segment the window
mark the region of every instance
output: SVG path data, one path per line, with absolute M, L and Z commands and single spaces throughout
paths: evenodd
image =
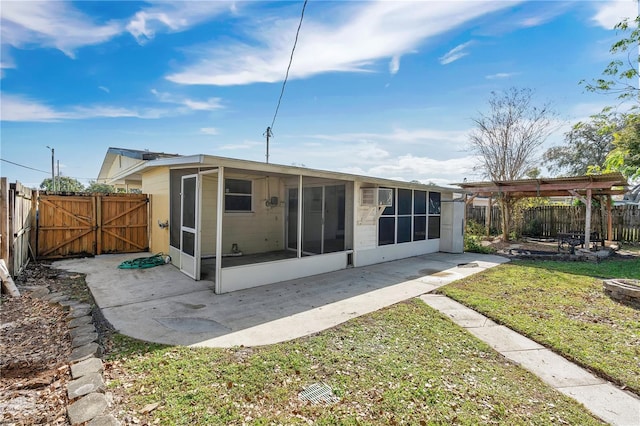
M 393 205 L 384 209 L 378 223 L 378 245 L 397 244 L 436 238 L 440 238 L 440 193 L 405 189 L 398 189 L 393 191 Z
M 414 206 L 413 241 L 418 241 L 426 239 L 427 206 L 427 191 L 414 191 Z
M 398 189 L 398 202 L 397 231 L 397 243 L 410 242 L 412 237 L 411 219 L 412 213 L 412 191 L 407 189 Z
M 430 215 L 435 214 L 440 215 L 441 209 L 441 194 L 436 192 L 429 192 L 429 213 Z
M 395 243 L 396 212 L 395 190 L 393 190 L 393 196 L 392 198 L 393 202 L 391 206 L 385 208 L 379 220 L 378 233 L 378 245 L 387 245 Z
M 441 203 L 441 194 L 436 192 L 429 192 L 429 206 L 428 229 L 427 231 L 428 239 L 436 239 L 440 238 L 440 225 Z
M 250 180 L 230 179 L 225 179 L 225 212 L 252 212 L 252 183 Z

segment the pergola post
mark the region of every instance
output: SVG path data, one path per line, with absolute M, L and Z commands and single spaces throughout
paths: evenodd
M 492 196 L 489 196 L 488 199 L 487 209 L 485 225 L 486 227 L 486 234 L 488 238 L 490 235 L 490 231 L 492 219 Z
M 590 247 L 591 213 L 592 197 L 592 191 L 590 187 L 586 191 L 586 201 L 585 206 L 586 204 L 585 227 L 585 246 L 588 250 Z
M 607 241 L 611 242 L 612 240 L 613 242 L 612 221 L 612 199 L 611 195 L 608 195 L 607 198 Z

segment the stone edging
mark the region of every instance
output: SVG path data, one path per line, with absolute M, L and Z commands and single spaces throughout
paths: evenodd
M 101 358 L 103 348 L 97 343 L 98 335 L 92 315 L 92 305 L 71 300 L 67 295 L 52 293 L 44 295 L 36 295 L 47 301 L 60 304 L 68 313 L 70 333 L 72 340 L 72 352 L 69 359 L 72 379 L 67 385 L 67 394 L 69 402 L 67 409 L 67 415 L 71 425 L 87 424 L 87 426 L 119 426 L 120 422 L 111 414 L 104 414 L 106 409 L 111 405 L 110 396 L 105 393 L 106 387 L 103 378 L 103 366 Z

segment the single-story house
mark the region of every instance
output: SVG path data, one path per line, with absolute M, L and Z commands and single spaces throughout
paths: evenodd
M 463 252 L 463 225 L 464 201 L 454 199 L 454 189 L 343 173 L 204 155 L 194 155 L 144 160 L 111 178 L 129 180 L 140 179 L 142 192 L 150 196 L 150 251 L 170 255 L 172 264 L 194 279 L 207 279 L 215 282 L 215 293 L 223 293 L 353 267 L 362 266 L 440 251 L 458 253 Z
M 152 152 L 148 150 L 136 150 L 110 147 L 108 149 L 96 181 L 98 183 L 106 183 L 115 187 L 117 191 L 129 192 L 141 190 L 141 176 L 138 174 L 132 174 L 128 172 L 147 161 L 163 158 L 168 158 L 177 157 L 177 154 L 170 154 L 159 152 Z

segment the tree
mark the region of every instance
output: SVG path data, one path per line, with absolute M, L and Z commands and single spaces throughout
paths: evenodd
M 629 113 L 625 116 L 623 128 L 614 134 L 613 149 L 608 155 L 604 163 L 604 172 L 620 171 L 624 176 L 630 179 L 640 179 L 640 114 Z
M 640 103 L 640 88 L 637 83 L 640 77 L 638 66 L 640 62 L 640 54 L 637 47 L 640 43 L 640 15 L 632 20 L 626 19 L 619 23 L 613 28 L 628 35 L 612 45 L 609 52 L 614 55 L 619 55 L 626 54 L 626 60 L 616 59 L 610 62 L 603 72 L 603 77 L 595 80 L 591 83 L 584 85 L 588 91 L 600 93 L 610 93 L 617 94 L 619 99 L 624 100 L 634 100 Z M 585 84 L 583 80 L 580 84 Z
M 584 175 L 590 171 L 603 166 L 608 153 L 613 149 L 614 133 L 622 127 L 622 120 L 618 115 L 602 113 L 591 117 L 590 121 L 576 123 L 569 132 L 565 133 L 565 144 L 549 148 L 543 155 L 543 159 L 549 170 L 553 173 L 559 173 L 570 176 Z
M 479 118 L 474 118 L 475 128 L 470 134 L 470 151 L 477 155 L 480 161 L 480 167 L 486 176 L 493 181 L 515 180 L 521 178 L 538 164 L 537 151 L 555 128 L 554 120 L 556 115 L 548 103 L 537 107 L 533 102 L 533 90 L 524 88 L 511 88 L 501 92 L 492 92 L 489 101 L 489 114 L 480 113 Z M 508 241 L 512 215 L 515 199 L 504 193 L 499 200 L 502 216 L 503 239 Z
M 70 177 L 63 176 L 55 178 L 55 188 L 56 192 L 83 192 L 85 188 L 83 184 L 76 179 Z M 47 178 L 42 181 L 39 188 L 49 191 L 53 191 L 53 183 L 51 178 Z
M 87 187 L 85 191 L 89 193 L 114 193 L 116 192 L 116 188 L 114 186 L 102 183 L 99 183 L 93 180 L 89 182 L 89 186 Z

